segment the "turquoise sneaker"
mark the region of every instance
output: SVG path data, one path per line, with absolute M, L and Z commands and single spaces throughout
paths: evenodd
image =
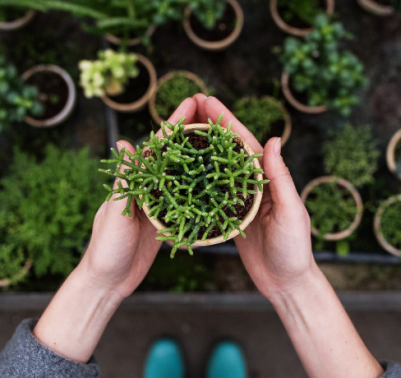
M 225 341 L 219 343 L 213 350 L 208 362 L 207 369 L 207 378 L 247 378 L 247 370 L 245 357 L 239 345 L 230 341 Z
M 144 369 L 144 378 L 184 378 L 185 374 L 185 368 L 184 359 L 178 343 L 171 339 L 159 339 L 152 345 L 147 357 Z

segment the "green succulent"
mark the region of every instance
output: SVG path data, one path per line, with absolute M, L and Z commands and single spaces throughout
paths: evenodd
M 281 56 L 285 72 L 289 73 L 292 84 L 296 92 L 305 93 L 308 98 L 308 105 L 313 106 L 325 105 L 340 112 L 343 116 L 347 116 L 351 113 L 352 107 L 359 103 L 358 90 L 364 87 L 368 81 L 364 74 L 364 66 L 356 56 L 349 51 L 340 49 L 340 42 L 344 39 L 349 39 L 353 36 L 345 31 L 341 22 L 332 22 L 326 14 L 320 14 L 315 18 L 313 31 L 301 39 L 290 37 L 285 40 L 283 52 Z
M 283 19 L 287 22 L 291 22 L 294 18 L 298 17 L 299 18 L 306 23 L 313 24 L 315 18 L 321 11 L 319 5 L 319 0 L 278 0 L 278 7 L 281 7 L 285 9 L 282 15 Z
M 202 23 L 205 28 L 209 29 L 213 29 L 216 25 L 217 21 L 222 18 L 227 4 L 227 0 L 189 0 L 189 6 L 196 18 Z
M 373 175 L 378 167 L 378 159 L 380 152 L 377 147 L 377 141 L 372 138 L 372 128 L 368 125 L 361 127 L 355 127 L 350 124 L 345 124 L 337 131 L 331 131 L 331 140 L 325 142 L 323 148 L 325 169 L 327 173 L 343 178 L 351 182 L 357 187 L 373 182 Z
M 386 206 L 381 218 L 381 230 L 386 241 L 394 247 L 401 250 L 401 200 L 398 200 L 394 203 Z
M 84 60 L 79 62 L 79 67 L 81 71 L 80 84 L 84 89 L 85 96 L 89 98 L 94 97 L 103 97 L 106 93 L 110 95 L 116 95 L 123 92 L 124 86 L 130 79 L 138 76 L 139 70 L 136 64 L 137 59 L 135 54 L 131 53 L 119 53 L 107 48 L 107 50 L 97 52 L 99 60 L 93 61 Z

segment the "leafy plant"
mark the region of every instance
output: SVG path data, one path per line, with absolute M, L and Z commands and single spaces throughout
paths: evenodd
M 122 92 L 125 84 L 127 83 L 130 78 L 134 78 L 138 76 L 139 70 L 136 65 L 136 55 L 131 53 L 118 53 L 110 49 L 98 51 L 98 60 L 94 61 L 83 60 L 79 62 L 79 67 L 81 71 L 80 84 L 84 89 L 85 96 L 89 98 L 94 96 L 103 97 L 106 93 L 110 95 L 116 95 Z
M 23 121 L 26 115 L 30 114 L 36 116 L 40 116 L 43 112 L 43 107 L 38 101 L 38 91 L 36 87 L 25 85 L 22 79 L 18 76 L 17 71 L 15 66 L 7 63 L 4 56 L 0 55 L 0 131 L 1 131 L 7 128 L 14 122 L 19 122 Z
M 164 140 L 152 133 L 149 142 L 143 144 L 152 152 L 146 159 L 143 155 L 143 148 L 138 147 L 134 155 L 122 148 L 119 154 L 113 150 L 116 159 L 106 160 L 102 162 L 116 164 L 116 170 L 101 170 L 104 172 L 126 181 L 128 187 L 124 188 L 120 180 L 117 189 L 113 190 L 108 185 L 104 186 L 109 192 L 108 201 L 114 193 L 121 195 L 115 200 L 127 199 L 127 205 L 122 215 L 131 215 L 131 203 L 134 198 L 141 209 L 145 202 L 150 209 L 149 216 L 162 221 L 166 227 L 160 233 L 171 233 L 171 236 L 161 236 L 156 239 L 162 241 L 170 240 L 175 243 L 170 255 L 173 257 L 179 247 L 187 246 L 189 253 L 193 253 L 191 246 L 198 239 L 206 240 L 213 229 L 217 229 L 226 241 L 231 232 L 236 228 L 243 237 L 244 233 L 240 228 L 241 221 L 236 206 L 244 206 L 254 193 L 254 183 L 262 190 L 268 180 L 259 181 L 254 179 L 255 174 L 263 171 L 254 167 L 252 160 L 262 155 L 247 156 L 237 139 L 239 135 L 230 131 L 232 124 L 228 125 L 226 132 L 220 125 L 222 114 L 214 125 L 211 120 L 209 132 L 194 131 L 193 135 L 205 141 L 208 147 L 195 148 L 190 141 L 190 135 L 183 135 L 185 116 L 175 126 L 165 121 L 161 124 Z M 119 173 L 121 165 L 125 165 L 124 173 Z M 168 135 L 166 128 L 172 132 Z M 128 161 L 123 159 L 128 156 Z
M 295 0 L 297 1 L 289 0 L 278 0 L 278 8 L 284 8 L 284 11 L 282 15 L 284 20 L 287 22 L 291 22 L 293 19 L 297 17 L 306 23 L 313 24 L 315 17 L 322 11 L 319 7 L 319 0 Z
M 401 201 L 397 200 L 396 202 L 386 207 L 382 215 L 381 222 L 381 230 L 386 241 L 393 246 L 401 250 Z
M 357 57 L 348 50 L 343 51 L 339 48 L 341 40 L 353 38 L 351 34 L 345 31 L 342 24 L 338 22 L 331 22 L 329 17 L 324 14 L 319 14 L 314 21 L 314 30 L 305 36 L 303 40 L 290 37 L 285 40 L 284 49 L 281 58 L 284 65 L 284 70 L 289 73 L 292 84 L 296 92 L 305 93 L 308 98 L 308 104 L 311 106 L 326 105 L 330 108 L 335 109 L 345 116 L 349 115 L 353 106 L 359 104 L 358 90 L 367 84 L 367 78 L 363 75 L 364 67 Z
M 217 21 L 223 17 L 227 2 L 227 0 L 189 0 L 189 6 L 193 13 L 196 18 L 202 23 L 205 28 L 209 29 L 213 29 L 216 25 Z
M 277 102 L 268 97 L 257 98 L 255 97 L 246 97 L 235 102 L 235 109 L 234 114 L 252 133 L 258 140 L 262 144 L 265 140 L 267 135 L 270 131 L 272 124 L 285 118 L 281 108 L 279 107 Z
M 330 174 L 346 179 L 358 187 L 373 182 L 373 175 L 378 167 L 378 159 L 380 152 L 377 147 L 377 141 L 373 140 L 371 127 L 368 125 L 361 127 L 355 127 L 350 124 L 345 124 L 337 131 L 331 131 L 331 140 L 327 141 L 323 146 L 325 170 Z
M 15 271 L 23 259 L 33 259 L 35 275 L 40 276 L 48 272 L 68 275 L 78 261 L 90 236 L 94 216 L 102 201 L 102 188 L 98 185 L 99 175 L 95 172 L 98 165 L 95 159 L 90 159 L 88 149 L 84 149 L 78 153 L 71 151 L 63 151 L 52 145 L 48 145 L 45 150 L 45 157 L 43 161 L 37 163 L 33 157 L 16 149 L 13 163 L 10 167 L 9 174 L 0 180 L 0 255 L 4 262 L 15 258 L 15 264 L 8 270 Z

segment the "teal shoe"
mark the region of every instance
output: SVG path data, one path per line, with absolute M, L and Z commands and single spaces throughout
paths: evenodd
M 207 366 L 207 378 L 246 378 L 247 376 L 246 360 L 242 351 L 238 344 L 229 341 L 225 341 L 218 344 L 213 350 Z
M 184 378 L 184 372 L 185 368 L 183 355 L 179 346 L 174 340 L 168 339 L 158 339 L 152 346 L 147 357 L 144 370 L 144 378 Z

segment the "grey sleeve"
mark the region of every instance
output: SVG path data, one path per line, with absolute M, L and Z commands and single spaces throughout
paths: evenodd
M 382 367 L 385 369 L 385 373 L 384 374 L 381 378 L 401 378 L 401 365 L 400 365 L 397 363 L 390 361 L 385 361 L 381 363 Z
M 98 378 L 100 375 L 100 370 L 93 356 L 87 364 L 78 363 L 68 360 L 57 354 L 43 345 L 33 336 L 32 331 L 37 321 L 33 319 L 26 319 L 18 327 L 12 338 L 0 354 L 0 378 Z

